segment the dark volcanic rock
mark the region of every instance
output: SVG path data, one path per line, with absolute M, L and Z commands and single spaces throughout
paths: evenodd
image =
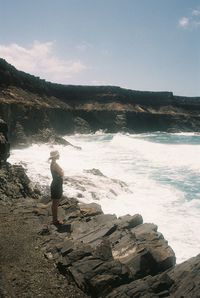
M 1 119 L 0 120 L 0 132 L 3 133 L 7 140 L 8 136 L 7 138 L 8 132 L 8 127 L 6 123 L 6 122 Z
M 13 146 L 20 148 L 22 148 L 28 146 L 30 144 L 28 138 L 25 133 L 23 126 L 18 122 L 17 122 L 15 127 L 13 131 Z
M 142 279 L 134 281 L 128 284 L 121 286 L 110 293 L 106 298 L 114 298 L 143 297 L 148 297 L 152 298 L 157 297 L 192 298 L 196 298 L 200 297 L 200 255 L 198 255 L 177 266 L 173 269 L 171 269 L 161 274 L 154 276 L 148 276 Z
M 1 168 L 1 163 L 5 163 L 8 158 L 10 155 L 10 144 L 8 140 L 8 127 L 6 123 L 1 118 L 0 120 L 0 166 Z
M 106 298 L 125 298 L 134 297 L 138 298 L 141 297 L 150 298 L 154 298 L 169 297 L 169 290 L 173 283 L 173 282 L 169 277 L 169 276 L 164 273 L 162 276 L 158 275 L 154 277 L 150 276 L 132 282 L 116 289 L 106 296 Z
M 34 189 L 31 184 L 31 183 L 22 166 L 18 165 L 11 165 L 7 163 L 1 167 L 0 172 L 0 200 L 7 201 L 11 199 L 15 199 L 24 198 L 28 197 L 37 198 L 39 194 L 38 190 Z
M 25 172 L 23 167 L 19 165 L 11 165 L 6 161 L 9 156 L 10 152 L 9 153 L 10 145 L 8 139 L 8 129 L 7 125 L 4 121 L 0 119 L 0 200 L 4 200 L 16 198 L 27 197 L 27 196 L 32 197 L 36 197 L 36 193 L 34 191 L 31 187 L 30 181 Z
M 117 224 L 119 229 L 130 229 L 135 227 L 143 223 L 143 219 L 141 215 L 137 214 L 132 216 L 128 214 L 129 215 L 122 216 L 117 219 L 116 224 Z
M 80 117 L 75 117 L 74 120 L 74 132 L 77 133 L 75 132 L 82 133 L 91 133 L 91 128 L 88 122 L 82 118 Z
M 157 232 L 157 227 L 152 224 L 142 224 L 143 221 L 141 215 L 137 214 L 133 216 L 128 215 L 118 218 L 114 215 L 108 214 L 103 214 L 100 208 L 97 204 L 79 204 L 77 200 L 64 198 L 60 205 L 62 209 L 63 219 L 67 221 L 67 224 L 71 224 L 70 232 L 59 229 L 49 228 L 46 237 L 46 249 L 48 258 L 54 259 L 57 264 L 60 271 L 67 276 L 71 276 L 78 286 L 84 291 L 93 297 L 104 297 L 114 289 L 124 284 L 129 284 L 134 280 L 143 278 L 149 275 L 156 275 L 164 271 L 168 268 L 173 267 L 175 262 L 175 258 L 174 253 L 161 234 Z M 43 205 L 37 211 L 38 216 L 44 216 Z M 43 229 L 40 233 L 46 235 Z
M 144 224 L 140 224 L 134 228 L 128 228 L 121 231 L 117 230 L 110 236 L 110 240 L 112 244 L 112 250 L 114 258 L 120 260 L 121 263 L 126 264 L 129 268 L 131 272 L 134 279 L 141 278 L 149 274 L 154 275 L 171 267 L 175 265 L 175 255 L 172 249 L 168 245 L 162 234 L 157 232 L 157 228 L 155 225 L 146 223 Z M 137 215 L 138 219 L 136 223 L 141 221 L 141 216 Z M 128 227 L 130 221 L 128 218 L 127 224 L 122 224 Z
M 66 274 L 71 274 L 73 278 L 81 289 L 94 297 L 99 297 L 103 294 L 104 295 L 112 289 L 112 287 L 122 284 L 129 280 L 129 273 L 128 268 L 122 264 L 118 261 L 113 260 L 112 255 L 110 244 L 108 240 L 103 240 L 94 250 L 90 245 L 79 243 L 74 244 L 74 250 L 72 251 L 68 249 L 69 252 L 58 265 L 61 271 Z M 71 248 L 72 250 L 72 243 Z
M 167 272 L 168 275 L 173 282 L 173 285 L 170 290 L 170 293 L 172 297 L 183 297 L 187 298 L 200 297 L 200 254 L 186 261 L 181 264 L 177 265 L 174 269 Z
M 45 143 L 60 144 L 65 146 L 69 145 L 73 145 L 71 144 L 63 138 L 57 135 L 55 131 L 52 129 L 47 128 L 45 129 L 40 129 L 37 134 L 34 135 L 29 138 L 31 142 L 32 143 L 36 142 L 37 143 Z
M 134 280 L 142 278 L 150 274 L 155 275 L 166 270 L 166 269 L 174 266 L 175 262 L 175 258 L 174 253 L 161 234 L 157 232 L 157 226 L 150 224 L 142 224 L 143 220 L 140 214 L 132 216 L 128 215 L 118 218 L 114 215 L 98 213 L 94 211 L 94 205 L 90 204 L 79 204 L 75 201 L 67 202 L 65 198 L 61 204 L 65 212 L 68 223 L 71 223 L 71 228 L 70 239 L 60 243 L 60 257 L 55 255 L 58 263 L 59 268 L 63 274 L 70 275 L 81 289 L 94 297 L 104 297 L 115 288 L 121 285 L 129 283 Z

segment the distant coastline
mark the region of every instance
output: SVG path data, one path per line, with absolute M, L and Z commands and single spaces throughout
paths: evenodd
M 118 132 L 131 132 L 135 133 L 159 131 L 170 132 L 200 132 L 200 97 L 192 97 L 176 96 L 171 92 L 136 91 L 113 86 L 86 86 L 64 85 L 51 83 L 34 76 L 18 70 L 3 59 L 0 59 L 0 117 L 8 123 L 11 143 L 25 143 L 36 135 L 41 134 L 41 130 L 51 129 L 55 134 L 92 133 L 98 130 L 102 130 L 113 133 Z

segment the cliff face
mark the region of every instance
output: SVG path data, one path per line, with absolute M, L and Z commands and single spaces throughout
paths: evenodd
M 186 97 L 174 96 L 172 92 L 157 92 L 135 91 L 112 86 L 78 86 L 54 84 L 17 70 L 3 59 L 0 59 L 0 117 L 4 119 L 8 124 L 9 128 L 11 140 L 16 137 L 16 130 L 20 128 L 25 136 L 35 134 L 42 129 L 51 128 L 57 132 L 63 134 L 78 132 L 92 132 L 101 129 L 111 132 L 125 131 L 134 132 L 161 131 L 200 131 L 200 97 Z

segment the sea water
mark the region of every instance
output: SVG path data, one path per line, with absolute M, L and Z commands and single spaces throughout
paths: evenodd
M 80 146 L 83 150 L 78 150 L 70 146 L 54 145 L 48 144 L 38 145 L 34 144 L 28 148 L 19 150 L 12 150 L 9 162 L 14 163 L 23 163 L 31 180 L 42 185 L 49 185 L 51 181 L 48 159 L 50 150 L 59 150 L 60 154 L 59 163 L 65 171 L 66 183 L 64 183 L 64 194 L 69 197 L 78 196 L 82 202 L 95 202 L 101 205 L 104 212 L 121 216 L 127 214 L 133 215 L 137 213 L 142 214 L 144 222 L 151 222 L 157 224 L 158 228 L 175 252 L 177 259 L 177 264 L 200 253 L 200 234 L 199 230 L 200 218 L 200 135 L 193 133 L 172 134 L 168 133 L 119 134 L 110 134 L 101 132 L 94 134 L 82 135 L 78 134 L 64 137 L 73 145 Z M 104 176 L 95 175 L 85 170 L 98 169 Z M 68 180 L 73 177 L 73 184 Z

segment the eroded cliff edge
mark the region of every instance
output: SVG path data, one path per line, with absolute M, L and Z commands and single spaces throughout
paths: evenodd
M 36 134 L 43 129 L 51 129 L 60 134 L 68 134 L 76 132 L 94 132 L 100 129 L 106 130 L 108 132 L 132 132 L 136 133 L 141 132 L 161 131 L 174 132 L 187 131 L 200 132 L 200 97 L 184 97 L 176 96 L 171 92 L 158 92 L 136 91 L 113 86 L 79 86 L 54 84 L 18 70 L 4 60 L 0 58 L 0 115 L 9 125 L 10 138 L 12 142 L 25 140 L 27 136 L 31 136 Z

